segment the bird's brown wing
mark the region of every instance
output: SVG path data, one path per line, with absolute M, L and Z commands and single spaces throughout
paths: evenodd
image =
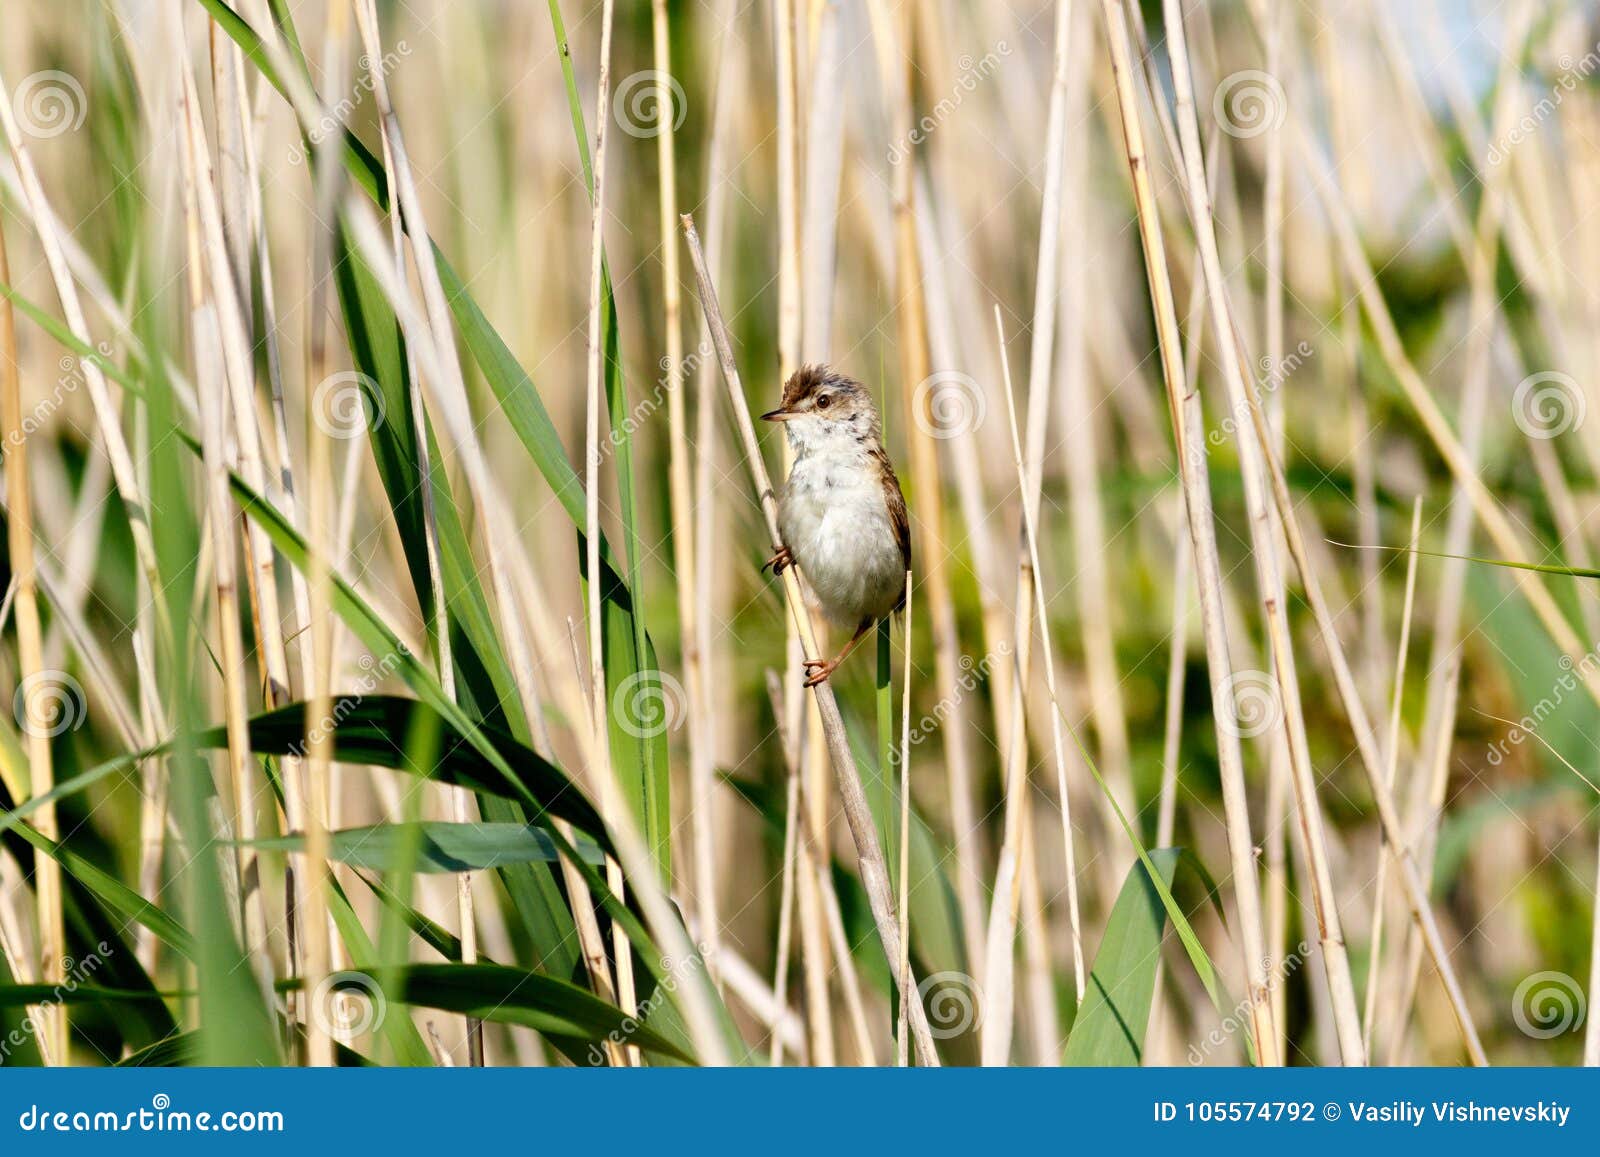
M 898 543 L 906 569 L 910 570 L 912 556 L 911 533 L 906 503 L 893 468 L 885 451 L 881 447 L 872 452 L 881 467 L 888 515 Z

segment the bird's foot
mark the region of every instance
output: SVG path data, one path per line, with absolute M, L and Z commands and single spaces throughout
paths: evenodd
M 781 576 L 784 570 L 793 564 L 793 557 L 788 546 L 782 546 L 762 567 L 763 572 L 769 568 L 773 571 L 774 576 Z
M 814 687 L 827 680 L 838 666 L 838 660 L 810 659 L 805 659 L 802 664 L 807 672 L 807 677 L 804 681 L 804 687 Z

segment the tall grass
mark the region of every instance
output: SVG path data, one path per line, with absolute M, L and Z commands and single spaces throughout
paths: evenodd
M 1599 31 L 1582 5 L 1381 6 L 844 0 L 519 6 L 203 0 L 160 10 L 115 1 L 16 13 L 0 51 L 0 435 L 7 537 L 0 648 L 0 966 L 0 1064 L 1374 1064 L 1597 1061 L 1595 764 L 1600 682 L 1594 578 L 1600 299 L 1581 272 L 1600 262 L 1585 181 L 1600 169 Z M 751 421 L 804 360 L 828 361 L 872 387 L 912 512 L 914 598 L 877 647 L 807 692 L 799 662 L 829 651 L 800 569 L 766 578 L 786 449 Z

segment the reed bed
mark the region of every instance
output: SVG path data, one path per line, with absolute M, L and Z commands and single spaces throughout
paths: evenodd
M 1208 1065 L 1600 1063 L 1600 851 L 1600 530 L 1600 414 L 1599 25 L 1590 4 L 1225 0 L 760 0 L 504 3 L 84 0 L 11 12 L 0 54 L 0 454 L 3 461 L 0 710 L 0 1065 Z M 871 390 L 909 503 L 914 547 L 907 607 L 825 683 L 805 689 L 801 662 L 836 650 L 798 567 L 769 576 L 787 446 L 752 420 L 808 362 L 828 362 Z

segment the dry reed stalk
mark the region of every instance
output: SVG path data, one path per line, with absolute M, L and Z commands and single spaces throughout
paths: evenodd
M 940 735 L 952 800 L 970 806 L 973 779 L 966 737 L 965 698 L 958 686 L 962 668 L 944 518 L 944 484 L 937 451 L 931 392 L 922 385 L 930 380 L 928 317 L 919 249 L 915 181 L 915 154 L 909 152 L 913 117 L 911 79 L 914 63 L 908 7 L 900 4 L 897 21 L 887 8 L 887 0 L 876 0 L 870 5 L 879 69 L 894 140 L 907 142 L 908 154 L 891 167 L 891 193 L 895 249 L 895 309 L 904 413 L 912 419 L 904 432 L 910 460 L 911 503 L 935 662 L 935 687 L 941 702 L 951 705 Z
M 899 794 L 899 906 L 901 954 L 895 965 L 900 972 L 902 991 L 910 987 L 910 956 L 909 949 L 910 927 L 910 847 L 911 835 L 910 812 L 910 716 L 911 704 L 913 580 L 912 571 L 906 572 L 905 589 L 902 689 L 902 724 L 899 748 L 900 775 Z M 908 1014 L 903 1001 L 899 1009 L 896 1031 L 896 1065 L 904 1068 L 909 1062 Z
M 232 412 L 231 443 L 236 451 L 238 472 L 257 493 L 265 493 L 265 479 L 254 399 L 254 377 L 248 328 L 248 303 L 238 296 L 236 274 L 230 259 L 230 243 L 217 212 L 217 191 L 211 178 L 211 161 L 198 111 L 199 92 L 187 68 L 183 68 L 181 80 L 194 187 L 191 205 L 197 216 L 198 245 L 192 259 L 205 262 L 225 384 L 224 419 Z M 280 705 L 288 696 L 288 669 L 277 596 L 275 552 L 263 528 L 250 522 L 244 539 L 247 585 L 255 621 L 266 706 Z M 177 53 L 181 36 L 173 48 Z
M 1325 824 L 1317 797 L 1315 775 L 1311 766 L 1292 643 L 1281 595 L 1283 580 L 1268 505 L 1262 493 L 1261 451 L 1247 434 L 1239 439 L 1242 479 L 1251 532 L 1252 554 L 1269 640 L 1297 805 L 1311 871 L 1312 894 L 1342 1059 L 1348 1066 L 1365 1064 L 1358 1009 L 1328 859 Z M 1177 0 L 1163 0 L 1175 96 L 1175 111 L 1188 187 L 1188 200 L 1208 289 L 1208 309 L 1233 413 L 1244 412 L 1247 388 L 1240 359 L 1230 355 L 1240 339 L 1234 325 L 1217 246 L 1202 156 L 1182 11 Z
M 1251 1022 L 1251 1039 L 1261 1064 L 1278 1064 L 1263 936 L 1259 884 L 1257 880 L 1241 754 L 1235 721 L 1228 717 L 1225 689 L 1230 686 L 1233 673 L 1223 613 L 1223 586 L 1217 549 L 1198 395 L 1188 391 L 1157 205 L 1148 170 L 1132 73 L 1126 21 L 1118 0 L 1102 0 L 1127 154 L 1134 190 L 1163 370 L 1195 556 L 1208 663 L 1211 676 L 1222 788 Z
M 105 452 L 111 464 L 116 490 L 124 506 L 138 563 L 152 592 L 161 589 L 153 539 L 135 467 L 122 431 L 120 415 L 103 372 L 94 358 L 79 358 L 79 364 L 92 405 Z M 70 333 L 83 345 L 94 346 L 64 249 L 59 224 L 51 211 L 9 101 L 0 101 L 0 124 L 13 155 L 18 179 Z M 158 628 L 163 639 L 171 639 L 172 631 L 163 599 L 153 599 Z M 1 76 L 0 91 L 11 91 Z
M 1090 254 L 1087 240 L 1086 217 L 1089 164 L 1089 133 L 1075 130 L 1068 139 L 1071 152 L 1064 208 L 1069 229 L 1066 240 L 1069 259 L 1060 306 L 1065 316 L 1062 351 L 1065 368 L 1061 381 L 1067 484 L 1075 573 L 1072 583 L 1083 641 L 1091 714 L 1099 749 L 1099 763 L 1114 796 L 1097 795 L 1106 831 L 1118 831 L 1112 797 L 1127 815 L 1136 814 L 1126 714 L 1116 656 L 1113 605 L 1106 555 L 1107 543 L 1102 504 L 1096 415 L 1101 405 L 1094 391 L 1087 354 L 1088 332 L 1085 299 Z M 1073 82 L 1069 90 L 1068 120 L 1075 125 L 1084 121 L 1090 51 L 1087 19 L 1081 5 L 1073 7 L 1081 23 L 1073 38 Z M 1113 878 L 1120 880 L 1134 861 L 1133 849 L 1117 842 L 1104 858 Z
M 260 288 L 261 340 L 264 349 L 276 458 L 268 464 L 275 469 L 278 504 L 294 520 L 300 517 L 295 488 L 273 274 L 256 138 L 263 128 L 266 81 L 259 80 L 257 108 L 252 113 L 244 96 L 244 70 L 241 50 L 229 41 L 234 57 L 232 67 L 240 95 L 233 101 L 239 122 L 239 138 L 244 172 L 246 230 L 244 277 L 249 281 L 249 256 L 254 255 Z M 292 565 L 287 570 L 294 615 L 283 631 L 296 642 L 302 682 L 311 669 L 310 606 L 306 575 Z M 293 908 L 306 909 L 304 854 L 292 854 L 286 867 L 285 894 L 286 968 L 292 973 L 299 970 L 299 946 L 294 940 Z M 304 765 L 301 759 L 286 756 L 280 761 L 285 820 L 290 830 L 304 830 Z M 290 700 L 295 697 L 292 681 L 284 686 Z M 291 1001 L 302 999 L 298 993 L 285 998 Z
M 1302 134 L 1298 142 L 1331 219 L 1343 258 L 1351 269 L 1380 351 L 1430 438 L 1455 476 L 1460 479 L 1477 515 L 1501 556 L 1516 563 L 1528 561 L 1515 530 L 1500 504 L 1476 474 L 1473 465 L 1430 390 L 1407 354 L 1359 241 L 1348 211 L 1318 148 Z M 1569 654 L 1582 654 L 1583 647 L 1541 580 L 1535 573 L 1517 569 L 1514 574 L 1518 587 L 1556 645 Z M 1600 702 L 1600 681 L 1585 673 L 1585 685 Z
M 670 30 L 666 0 L 651 0 L 653 59 L 659 127 L 657 143 L 663 322 L 666 340 L 665 371 L 669 426 L 669 499 L 680 638 L 689 724 L 692 834 L 696 909 L 706 948 L 707 964 L 715 976 L 721 931 L 716 892 L 717 882 L 712 806 L 714 771 L 704 745 L 710 740 L 705 723 L 707 687 L 697 625 L 699 578 L 691 464 L 695 454 L 689 442 L 686 410 L 679 251 L 676 241 L 677 193 L 675 134 L 671 83 Z
M 413 448 L 421 481 L 421 500 L 426 561 L 433 618 L 433 643 L 442 689 L 451 702 L 456 698 L 455 668 L 450 636 L 449 613 L 442 578 L 432 455 L 427 434 L 429 427 L 413 353 L 407 347 L 408 399 L 411 421 L 417 437 Z M 390 215 L 392 258 L 398 277 L 405 277 L 404 224 L 402 218 L 396 152 L 389 130 L 396 123 L 381 62 L 368 69 L 380 120 L 380 135 L 389 204 L 396 209 Z M 478 959 L 478 936 L 470 871 L 455 874 L 456 906 L 463 964 L 472 964 Z M 355 17 L 365 56 L 371 63 L 384 61 L 375 0 L 356 0 Z M 467 1018 L 468 1065 L 478 1067 L 484 1064 L 483 1026 L 480 1020 Z M 471 820 L 471 792 L 461 788 L 445 789 L 454 822 L 465 823 Z M 347 498 L 353 498 L 358 489 L 347 484 L 342 490 Z M 354 452 L 360 444 L 352 438 L 351 462 L 357 461 Z M 508 631 L 516 631 L 515 624 L 508 624 Z
M 1024 978 L 1034 1019 L 1033 1040 L 1039 1065 L 1053 1063 L 1060 1034 L 1054 1016 L 1053 983 L 1042 928 L 1044 922 L 1028 788 L 1026 680 L 1030 669 L 1034 610 L 1043 606 L 1035 553 L 1023 545 L 1018 562 L 1018 601 L 1014 636 L 1012 702 L 1007 717 L 1010 728 L 1004 747 L 1004 822 L 998 869 L 986 938 L 984 975 L 989 996 L 981 1043 L 984 1066 L 1001 1066 L 1010 1062 L 1014 1015 L 1015 940 L 1020 917 L 1023 938 Z M 1065 765 L 1059 713 L 1051 717 L 1058 783 L 1065 786 Z M 1014 457 L 1026 508 L 1028 487 L 1040 485 L 1036 475 L 1031 482 L 1021 462 L 1020 443 L 1014 440 Z M 1008 359 L 1005 355 L 1001 330 L 1001 366 L 1013 426 L 1015 420 Z M 1073 860 L 1068 802 L 1063 792 L 1063 813 L 1069 865 Z M 1047 637 L 1048 623 L 1041 613 L 1040 628 Z M 1031 522 L 1025 515 L 1022 532 L 1025 539 Z M 1076 879 L 1069 874 L 1067 886 L 1076 892 Z
M 1061 713 L 1051 711 L 1051 735 L 1060 806 L 1066 875 L 1065 891 L 1067 896 L 1076 999 L 1080 1005 L 1085 997 L 1086 980 L 1081 921 L 1076 875 L 1075 838 L 1071 819 L 1065 741 Z M 1042 584 L 1037 501 L 1032 510 L 1023 502 L 1023 538 L 1030 572 L 1033 601 L 1043 651 L 1047 693 L 1053 705 L 1061 702 L 1053 644 Z M 994 308 L 997 341 L 999 346 L 1014 460 L 1020 492 L 1037 496 L 1042 482 L 1036 474 L 1031 476 L 1024 460 L 1022 437 L 1017 425 L 1016 409 L 1001 313 L 997 303 Z
M 229 829 L 237 842 L 231 856 L 237 879 L 240 929 L 244 951 L 263 986 L 270 987 L 272 976 L 267 924 L 260 887 L 258 853 L 249 843 L 257 837 L 256 798 L 258 783 L 248 729 L 247 659 L 243 643 L 228 458 L 228 400 L 221 319 L 216 295 L 233 290 L 232 274 L 212 263 L 208 268 L 205 253 L 203 200 L 209 191 L 200 179 L 200 166 L 210 164 L 196 143 L 197 92 L 185 68 L 178 94 L 184 136 L 178 147 L 186 229 L 185 270 L 192 331 L 210 536 L 212 541 L 216 628 L 220 640 L 219 657 L 232 801 Z M 181 27 L 174 11 L 169 26 L 174 61 L 186 60 Z
M 1431 879 L 1433 875 L 1439 823 L 1442 821 L 1449 776 L 1451 743 L 1456 722 L 1462 660 L 1458 656 L 1450 658 L 1443 671 L 1441 681 L 1444 693 L 1435 736 L 1425 738 L 1422 748 L 1431 761 L 1422 765 L 1417 780 L 1423 785 L 1416 820 L 1409 829 L 1413 834 L 1416 860 L 1423 878 Z M 1419 924 L 1413 920 L 1407 927 L 1403 969 L 1394 1012 L 1387 1020 L 1395 1027 L 1384 1062 L 1391 1066 L 1398 1064 L 1407 1039 L 1404 1031 L 1419 983 L 1425 947 Z
M 1575 103 L 1566 126 L 1571 204 L 1581 205 L 1600 173 L 1600 152 L 1595 147 L 1600 135 L 1600 110 L 1593 99 Z M 1579 291 L 1579 310 L 1588 332 L 1588 341 L 1582 345 L 1589 370 L 1588 378 L 1592 383 L 1600 373 L 1600 291 L 1590 282 Z M 1600 252 L 1600 223 L 1595 222 L 1592 214 L 1584 213 L 1581 217 L 1578 238 L 1585 268 L 1591 268 Z M 1591 960 L 1588 991 L 1592 994 L 1600 992 L 1600 903 L 1592 915 Z M 1600 1017 L 1591 1017 L 1585 1027 L 1583 1062 L 1588 1067 L 1600 1066 Z M 1585 443 L 1593 448 L 1590 454 L 1600 454 L 1600 441 L 1591 434 Z
M 345 202 L 344 216 L 352 237 L 393 310 L 409 343 L 414 344 L 422 380 L 429 389 L 433 411 L 442 419 L 446 436 L 457 449 L 487 538 L 505 544 L 516 542 L 516 533 L 502 529 L 510 523 L 504 498 L 496 489 L 477 440 L 452 341 L 434 339 L 432 327 L 406 285 L 398 281 L 370 205 L 352 194 Z M 634 883 L 636 899 L 667 956 L 680 960 L 692 959 L 696 952 L 661 885 L 635 818 L 626 806 L 611 807 L 608 800 L 621 798 L 620 786 L 613 780 L 594 784 L 608 813 L 605 818 L 623 869 Z M 678 988 L 687 1028 L 703 1064 L 728 1064 L 726 1047 L 716 1021 L 713 1002 L 704 977 L 697 974 Z M 426 248 L 421 239 L 426 234 L 414 196 L 414 185 L 402 178 L 403 209 L 414 224 L 407 230 L 413 238 L 414 256 Z M 524 590 L 535 590 L 531 570 L 523 564 L 513 576 Z M 596 757 L 589 765 L 596 773 L 610 768 Z M 502 607 L 512 604 L 511 595 L 496 595 Z M 519 646 L 514 629 L 501 634 Z M 403 153 L 396 153 L 401 172 L 406 174 Z M 429 280 L 425 273 L 420 279 L 426 293 Z M 513 659 L 514 676 L 521 661 Z M 592 697 L 583 704 L 586 714 Z
M 233 60 L 227 46 L 213 42 L 219 119 L 230 126 L 229 133 L 219 133 L 221 183 L 212 179 L 213 168 L 199 111 L 199 91 L 186 65 L 179 68 L 193 185 L 189 203 L 197 210 L 228 394 L 218 402 L 232 417 L 231 435 L 240 475 L 257 493 L 267 493 L 265 465 L 256 403 L 251 331 L 249 195 L 239 184 L 247 177 L 246 136 L 238 122 L 243 99 L 239 60 Z M 276 552 L 263 527 L 245 519 L 244 542 L 247 586 L 253 613 L 265 708 L 278 707 L 290 699 L 290 680 L 282 614 L 279 609 Z M 285 810 L 292 826 L 300 819 L 301 805 L 297 761 L 283 761 Z M 261 882 L 253 870 L 241 876 L 250 908 L 261 907 L 262 935 L 266 936 L 264 907 L 257 895 Z M 182 27 L 171 22 L 173 61 L 184 61 Z M 289 944 L 288 960 L 294 960 L 294 944 Z M 286 894 L 286 903 L 296 903 L 291 891 Z
M 900 954 L 898 929 L 888 871 L 832 688 L 826 681 L 812 688 L 812 699 L 821 718 L 842 806 L 856 847 L 860 874 L 886 958 L 894 961 Z M 691 215 L 680 218 L 688 241 L 703 308 L 708 320 L 743 449 L 774 549 L 781 541 L 777 523 L 777 500 L 759 449 L 729 338 Z M 923 1006 L 912 985 L 901 987 L 901 999 L 909 1002 L 912 1033 L 920 1066 L 936 1067 L 939 1063 Z M 795 568 L 790 567 L 783 576 L 787 605 L 800 633 L 808 656 L 819 653 Z
M 904 413 L 912 418 L 905 431 L 909 459 L 910 498 L 935 662 L 935 686 L 940 702 L 950 706 L 940 734 L 950 792 L 958 808 L 971 805 L 973 777 L 966 739 L 965 697 L 959 686 L 962 670 L 944 518 L 944 486 L 934 432 L 933 393 L 923 385 L 930 381 L 928 318 L 918 241 L 913 140 L 911 74 L 914 66 L 908 6 L 902 5 L 891 15 L 886 0 L 875 0 L 870 6 L 880 76 L 894 141 L 907 142 L 908 154 L 891 167 L 891 195 L 895 249 L 895 309 Z M 1054 1015 L 1054 1001 L 1033 1003 L 1040 1015 Z M 1038 1035 L 1047 1040 L 1057 1035 L 1047 1023 Z M 977 868 L 970 860 L 961 867 Z
M 804 358 L 823 359 L 826 355 L 826 321 L 831 315 L 834 232 L 838 183 L 838 152 L 842 147 L 838 116 L 804 106 L 801 91 L 798 0 L 775 0 L 777 73 L 779 234 L 779 374 L 785 383 Z M 829 978 L 830 968 L 823 906 L 810 848 L 827 845 L 827 769 L 818 716 L 806 703 L 800 668 L 804 653 L 798 626 L 786 621 L 785 717 L 796 736 L 805 735 L 799 744 L 803 780 L 811 808 L 804 817 L 811 838 L 799 841 L 799 913 L 809 1050 L 813 1064 L 829 1068 L 835 1063 Z M 807 107 L 808 164 L 801 171 L 801 107 Z M 831 191 L 822 169 L 831 151 L 834 167 Z M 786 473 L 793 457 L 785 439 L 781 452 Z M 832 29 L 837 13 L 818 13 L 818 20 L 826 16 Z M 812 315 L 820 318 L 824 333 L 817 334 Z M 836 33 L 829 51 L 837 56 Z M 820 68 L 828 59 L 819 50 Z
M 331 719 L 335 646 L 333 602 L 333 519 L 332 432 L 319 429 L 315 407 L 306 406 L 305 431 L 308 458 L 307 579 L 311 665 L 305 676 L 307 721 Z M 332 727 L 312 726 L 306 736 L 305 847 L 304 911 L 297 911 L 297 927 L 303 949 L 302 969 L 306 991 L 313 991 L 332 970 L 333 938 L 327 907 L 327 889 L 331 881 L 328 824 L 334 740 Z M 341 132 L 324 133 L 317 145 L 313 190 L 319 224 L 311 239 L 312 299 L 307 321 L 305 382 L 325 382 L 331 365 L 329 349 L 328 285 L 333 276 L 334 224 L 343 174 L 337 160 Z M 342 91 L 344 72 L 342 53 L 347 9 L 340 3 L 328 8 L 322 75 L 334 91 Z M 323 1017 L 309 1016 L 306 1027 L 308 1063 L 315 1067 L 331 1067 L 335 1061 L 334 1042 Z M 332 124 L 341 127 L 341 117 L 334 111 Z
M 1476 1032 L 1427 899 L 1426 891 L 1406 840 L 1393 797 L 1383 780 L 1383 761 L 1356 684 L 1315 570 L 1310 564 L 1281 467 L 1271 451 L 1270 437 L 1253 394 L 1247 397 L 1258 443 L 1263 449 L 1273 496 L 1291 556 L 1294 560 L 1328 654 L 1335 681 L 1350 722 L 1387 839 L 1397 849 L 1405 890 L 1414 916 L 1421 923 L 1429 948 L 1451 1001 L 1466 1046 L 1475 1063 L 1485 1063 Z
M 694 498 L 696 573 L 702 577 L 695 592 L 694 647 L 703 682 L 701 712 L 690 721 L 701 733 L 699 741 L 691 746 L 691 782 L 702 786 L 694 810 L 713 850 L 711 878 L 716 879 L 715 847 L 722 834 L 716 786 L 717 698 L 714 694 L 716 653 L 712 627 L 719 619 L 719 584 L 711 578 L 717 573 L 717 482 L 722 478 L 720 429 L 716 399 L 716 367 L 706 354 L 710 349 L 709 331 L 702 318 L 697 328 L 695 387 L 696 411 Z M 713 268 L 720 268 L 727 218 L 726 191 L 730 183 L 727 141 L 746 72 L 746 45 L 735 24 L 734 0 L 724 0 L 719 9 L 717 87 L 706 154 L 705 199 L 707 254 Z M 779 263 L 793 262 L 792 252 Z
M 1385 783 L 1392 792 L 1394 788 L 1400 742 L 1400 721 L 1413 612 L 1420 529 L 1421 495 L 1414 499 L 1408 553 L 1400 636 L 1397 646 L 1386 747 Z M 1390 856 L 1385 842 L 1380 845 L 1374 888 L 1373 910 L 1368 945 L 1368 970 L 1363 1019 L 1363 1041 L 1370 1056 L 1374 1047 L 1374 1021 L 1382 971 L 1382 935 Z
M 778 1009 L 787 1009 L 787 989 L 797 861 L 797 844 L 800 816 L 800 768 L 797 748 L 784 720 L 784 691 L 782 677 L 769 667 L 766 673 L 768 691 L 785 759 L 786 776 L 785 832 L 781 873 L 780 896 L 773 982 L 774 999 Z M 781 1037 L 774 1037 L 770 1059 L 771 1066 L 778 1067 L 782 1062 L 784 1043 Z
M 812 861 L 817 867 L 819 892 L 824 900 L 824 910 L 831 949 L 838 962 L 840 987 L 844 994 L 847 1017 L 853 1038 L 858 1066 L 876 1067 L 877 1060 L 861 994 L 861 981 L 855 962 L 851 942 L 846 932 L 836 890 L 831 885 L 831 861 L 820 849 L 812 848 Z M 800 806 L 804 806 L 803 786 Z
M 1489 166 L 1482 175 L 1483 190 L 1476 225 L 1469 236 L 1464 224 L 1451 230 L 1468 271 L 1469 295 L 1466 367 L 1458 413 L 1464 458 L 1475 470 L 1483 434 L 1493 340 L 1496 330 L 1494 275 L 1504 199 L 1502 166 Z M 1447 757 L 1454 716 L 1456 656 L 1467 563 L 1459 558 L 1445 558 L 1436 587 L 1432 645 L 1419 766 L 1424 772 L 1442 766 L 1439 761 Z M 1469 550 L 1473 511 L 1460 478 L 1453 481 L 1447 521 L 1444 553 L 1460 556 Z M 1396 1029 L 1390 1052 L 1399 1047 L 1415 987 L 1422 946 L 1408 928 L 1407 968 L 1391 1021 Z M 1506 132 L 1515 107 L 1514 52 L 1502 58 L 1493 113 L 1496 134 Z M 1380 15 L 1379 27 L 1399 88 L 1416 87 L 1397 40 L 1397 33 L 1386 13 Z M 1407 810 L 1407 832 L 1415 832 L 1422 823 L 1434 775 L 1420 774 L 1413 779 Z M 1454 208 L 1454 197 L 1441 163 L 1429 167 L 1440 202 Z
M 974 807 L 970 750 L 964 721 L 958 716 L 958 725 L 945 733 L 950 825 L 953 837 L 954 883 L 968 966 L 980 986 L 983 941 L 983 832 Z M 947 472 L 956 492 L 976 578 L 985 655 L 998 657 L 1008 645 L 1010 614 L 1003 602 L 999 560 L 990 526 L 990 508 L 984 496 L 983 472 L 974 432 L 945 441 L 954 468 Z M 925 289 L 931 364 L 945 371 L 963 364 L 956 347 L 958 327 L 946 277 L 947 270 L 938 236 L 940 228 L 926 173 L 919 173 L 916 185 L 918 235 Z M 995 736 L 1009 734 L 1008 714 L 1011 703 L 1011 669 L 1007 663 L 994 663 L 989 672 Z
M 585 520 L 588 642 L 590 689 L 593 701 L 591 719 L 598 781 L 608 789 L 602 796 L 608 817 L 614 817 L 628 806 L 615 789 L 615 770 L 611 762 L 602 626 L 602 596 L 600 576 L 600 456 L 599 445 L 604 369 L 601 304 L 604 257 L 603 224 L 605 171 L 610 82 L 610 56 L 615 0 L 605 0 L 602 12 L 600 55 L 597 85 L 591 213 L 585 440 Z M 620 925 L 613 924 L 613 948 L 619 1004 L 628 1015 L 635 1014 L 637 1003 L 629 940 Z M 607 860 L 608 888 L 621 899 L 624 881 L 620 864 Z M 639 1051 L 630 1047 L 627 1056 L 630 1066 L 640 1064 Z
M 28 939 L 24 934 L 22 920 L 15 900 L 25 896 L 27 890 L 22 871 L 9 851 L 0 851 L 0 957 L 17 983 L 27 983 L 33 976 L 33 957 L 24 949 Z M 41 1048 L 41 1060 L 48 1066 L 54 1058 L 42 1033 L 35 1040 L 44 1042 Z M 28 1006 L 30 1015 L 37 1019 L 45 1010 L 37 1006 Z
M 1350 459 L 1359 539 L 1364 542 L 1381 542 L 1373 443 L 1376 436 L 1364 392 L 1361 359 L 1362 336 L 1359 311 L 1344 308 L 1338 311 L 1334 358 L 1330 359 L 1338 390 L 1347 402 L 1347 455 Z M 1335 40 L 1335 26 L 1324 22 L 1319 38 L 1331 146 L 1339 161 L 1352 204 L 1364 208 L 1372 203 L 1346 90 L 1342 54 Z M 1383 711 L 1385 686 L 1389 668 L 1379 560 L 1374 552 L 1366 552 L 1358 559 L 1361 644 L 1356 656 L 1368 710 L 1375 716 Z M 1343 271 L 1336 261 L 1331 271 L 1334 301 L 1348 302 Z M 1275 130 L 1281 142 L 1282 125 Z
M 1284 374 L 1285 234 L 1285 170 L 1282 128 L 1275 117 L 1266 134 L 1266 154 L 1263 184 L 1264 290 L 1264 324 L 1268 373 L 1277 381 Z M 1285 830 L 1288 824 L 1290 786 L 1287 754 L 1282 743 L 1274 743 L 1269 759 L 1266 817 L 1266 847 L 1264 856 L 1268 950 L 1272 954 L 1268 975 L 1280 977 L 1288 951 L 1288 907 L 1289 873 Z M 1266 73 L 1272 77 L 1280 76 L 1283 66 L 1283 11 L 1277 6 L 1262 12 L 1260 0 L 1252 0 L 1258 26 L 1265 25 Z M 1288 1021 L 1286 984 L 1274 983 L 1272 995 L 1279 1055 L 1288 1056 Z M 1280 455 L 1287 441 L 1281 390 L 1274 390 L 1265 404 Z M 1277 598 L 1286 597 L 1280 568 Z
M 13 305 L 8 297 L 0 305 L 0 439 L 6 448 L 3 457 L 8 551 L 12 576 L 12 608 L 16 623 L 20 686 L 42 688 L 51 675 L 44 668 L 41 624 L 38 605 L 32 506 L 27 450 L 20 396 L 20 371 Z M 53 986 L 64 982 L 65 936 L 61 868 L 53 857 L 35 856 L 34 882 L 37 917 L 40 983 Z M 17 720 L 24 732 L 31 794 L 36 797 L 48 794 L 55 787 L 50 728 L 46 720 Z M 65 1006 L 57 1001 L 34 1009 L 47 1060 L 68 1065 L 69 1028 Z M 52 840 L 60 838 L 54 803 L 39 807 L 33 822 L 39 833 Z M 12 284 L 3 227 L 0 227 L 0 283 Z M 8 951 L 16 976 L 27 975 L 16 968 L 19 957 Z

